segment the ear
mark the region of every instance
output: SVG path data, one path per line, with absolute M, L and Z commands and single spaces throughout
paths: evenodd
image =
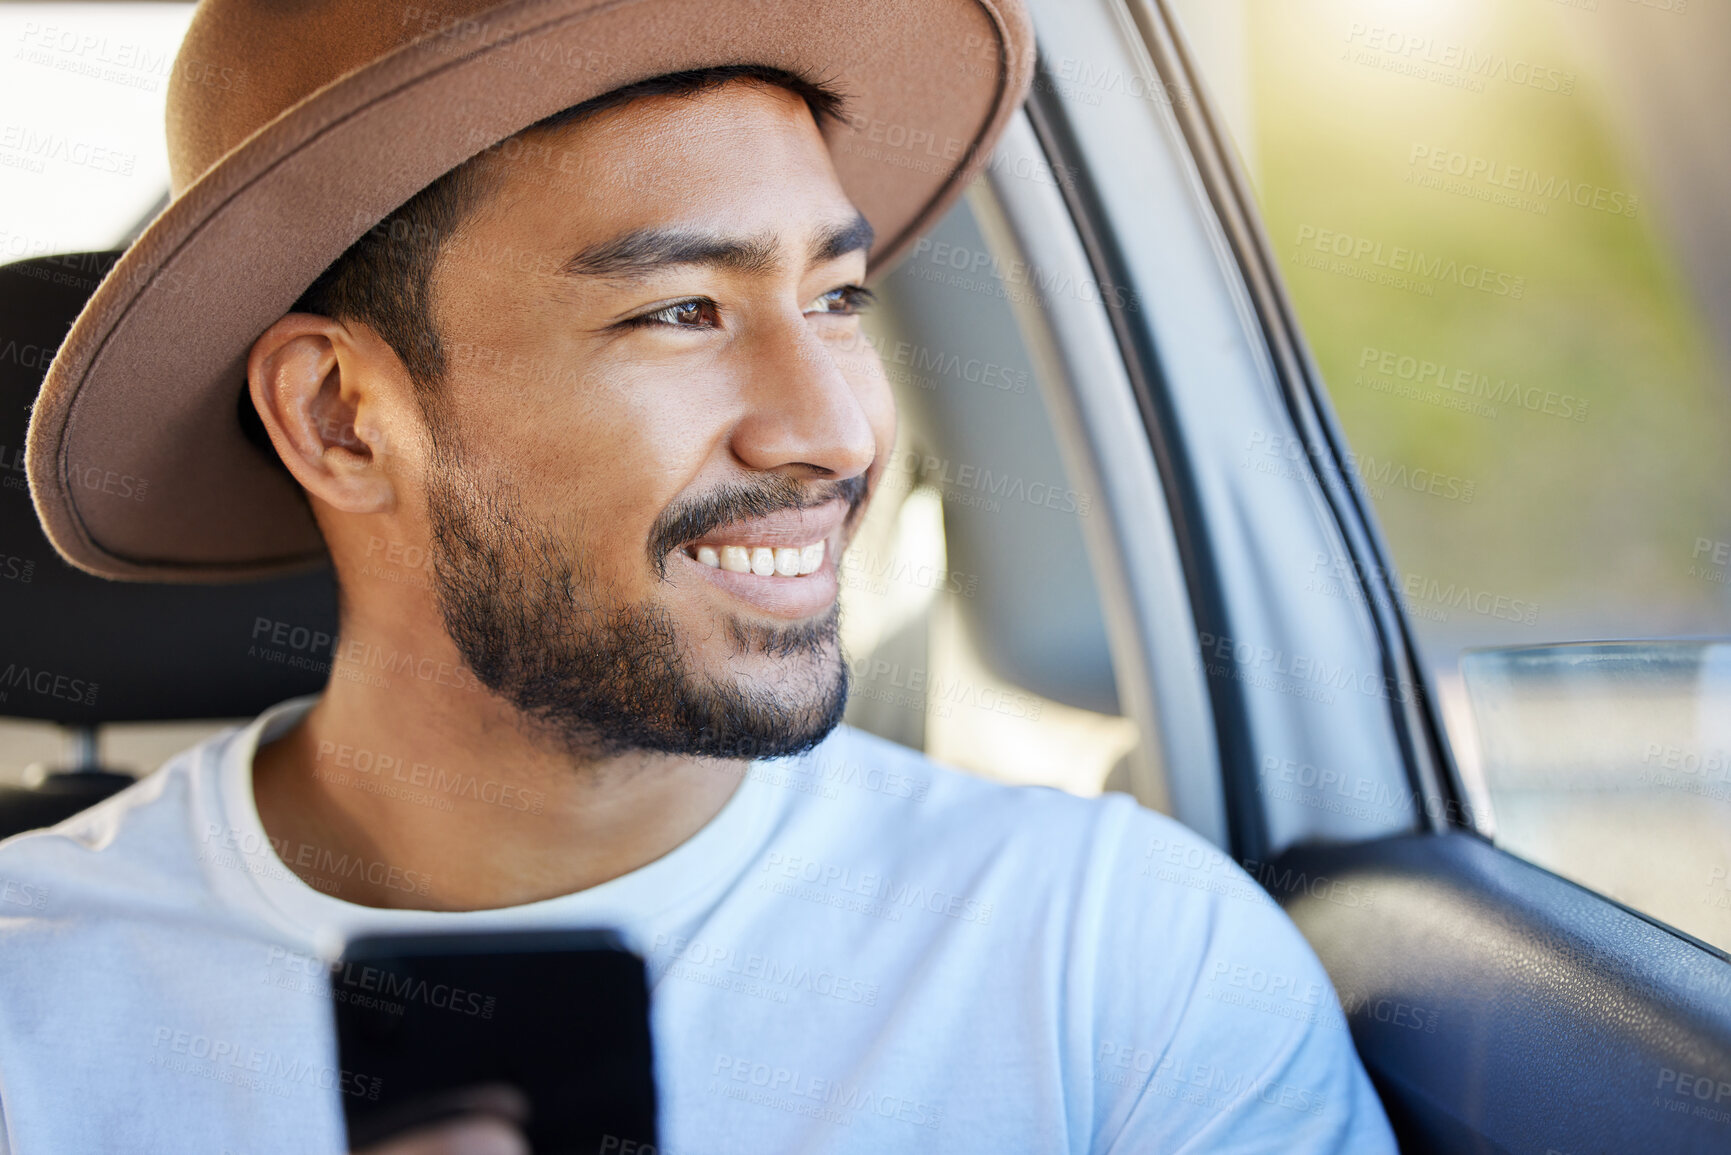
M 280 458 L 309 495 L 338 510 L 351 513 L 390 513 L 398 498 L 398 486 L 387 468 L 389 453 L 400 453 L 403 444 L 389 434 L 407 432 L 398 409 L 403 391 L 412 389 L 403 366 L 388 345 L 366 328 L 307 313 L 290 313 L 277 322 L 255 341 L 248 358 L 248 382 L 252 401 Z

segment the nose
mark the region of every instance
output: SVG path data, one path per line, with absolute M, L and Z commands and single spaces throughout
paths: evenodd
M 876 438 L 870 416 L 879 391 L 886 388 L 879 364 L 862 337 L 854 337 L 850 349 L 839 354 L 813 331 L 810 320 L 796 313 L 753 335 L 746 350 L 744 409 L 731 434 L 731 451 L 746 468 L 808 479 L 842 479 L 864 473 L 876 456 Z

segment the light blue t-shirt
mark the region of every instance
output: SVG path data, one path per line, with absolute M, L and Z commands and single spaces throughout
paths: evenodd
M 1323 969 L 1293 926 L 1247 876 L 1205 840 L 1121 794 L 1086 800 L 1045 788 L 1004 786 L 935 765 L 919 754 L 844 726 L 804 757 L 754 764 L 723 810 L 691 839 L 648 866 L 588 890 L 515 908 L 459 913 L 373 909 L 342 900 L 343 880 L 357 875 L 412 891 L 430 881 L 390 866 L 267 841 L 252 799 L 251 755 L 315 702 L 303 697 L 186 751 L 134 787 L 51 831 L 21 835 L 0 846 L 0 1153 L 34 1155 L 117 1151 L 182 1155 L 327 1155 L 345 1150 L 340 1095 L 366 1092 L 365 1073 L 339 1070 L 325 960 L 357 932 L 612 925 L 649 961 L 663 1155 L 931 1152 L 1168 1152 L 1393 1153 L 1394 1143 Z M 351 757 L 352 784 L 423 805 L 497 785 Z M 310 856 L 327 889 L 309 886 L 283 863 Z M 486 799 L 535 818 L 528 794 Z

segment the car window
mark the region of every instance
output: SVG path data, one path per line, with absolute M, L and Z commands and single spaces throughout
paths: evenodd
M 1506 848 L 1717 945 L 1731 947 L 1731 787 L 1724 648 L 1702 641 L 1731 634 L 1731 278 L 1731 232 L 1722 207 L 1731 188 L 1731 83 L 1723 66 L 1731 8 L 1685 0 L 1434 1 L 1174 0 L 1188 44 L 1259 203 L 1267 240 L 1349 446 L 1348 479 L 1378 516 L 1394 571 L 1387 580 L 1417 638 L 1478 825 Z M 1294 579 L 1320 600 L 1360 597 L 1347 559 L 1319 556 Z
M 1001 780 L 1044 783 L 1082 794 L 1098 793 L 1140 744 L 1137 726 L 1120 715 L 1101 613 L 1079 523 L 1093 512 L 1094 494 L 1068 477 L 1011 306 L 1011 294 L 1028 292 L 987 244 L 965 199 L 880 287 L 867 327 L 895 391 L 902 419 L 896 452 L 865 526 L 842 566 L 843 635 L 852 685 L 847 721 L 968 770 Z M 0 34 L 13 58 L 0 77 L 9 117 L 0 140 L 0 187 L 6 259 L 118 246 L 165 196 L 168 178 L 163 120 L 165 87 L 191 12 L 190 4 L 52 4 L 0 9 Z M 106 725 L 98 736 L 101 761 L 108 768 L 144 772 L 235 719 L 201 723 Z M 26 780 L 67 760 L 66 737 L 53 725 L 0 718 L 0 783 Z M 21 446 L 2 449 L 22 476 Z
M 1138 727 L 1120 714 L 1102 610 L 1080 523 L 1096 513 L 1096 495 L 1068 474 L 1010 302 L 1016 293 L 1035 296 L 982 235 L 971 200 L 964 199 L 881 284 L 866 326 L 897 397 L 901 422 L 897 447 L 866 527 L 842 563 L 843 634 L 852 678 L 849 721 L 987 777 L 1096 794 L 1139 744 Z

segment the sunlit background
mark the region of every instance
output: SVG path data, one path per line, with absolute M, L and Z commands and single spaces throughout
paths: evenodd
M 114 247 L 156 208 L 169 182 L 164 122 L 166 92 L 172 61 L 192 15 L 190 4 L 113 3 L 109 4 L 0 4 L 0 204 L 6 207 L 0 224 L 0 260 Z
M 1698 730 L 1656 733 L 1648 699 L 1600 701 L 1607 734 L 1584 731 L 1580 711 L 1541 711 L 1537 741 L 1496 747 L 1547 753 L 1483 766 L 1459 666 L 1462 650 L 1556 642 L 1731 635 L 1731 359 L 1731 69 L 1731 5 L 1631 0 L 1172 0 L 1259 199 L 1267 235 L 1389 545 L 1408 615 L 1441 692 L 1456 752 L 1494 822 L 1500 844 L 1722 945 L 1731 945 L 1731 916 L 1713 901 L 1712 872 L 1731 861 L 1731 778 L 1662 772 L 1663 753 L 1642 764 L 1649 747 L 1719 749 Z M 1610 776 L 1597 771 L 1607 744 L 1632 752 Z

